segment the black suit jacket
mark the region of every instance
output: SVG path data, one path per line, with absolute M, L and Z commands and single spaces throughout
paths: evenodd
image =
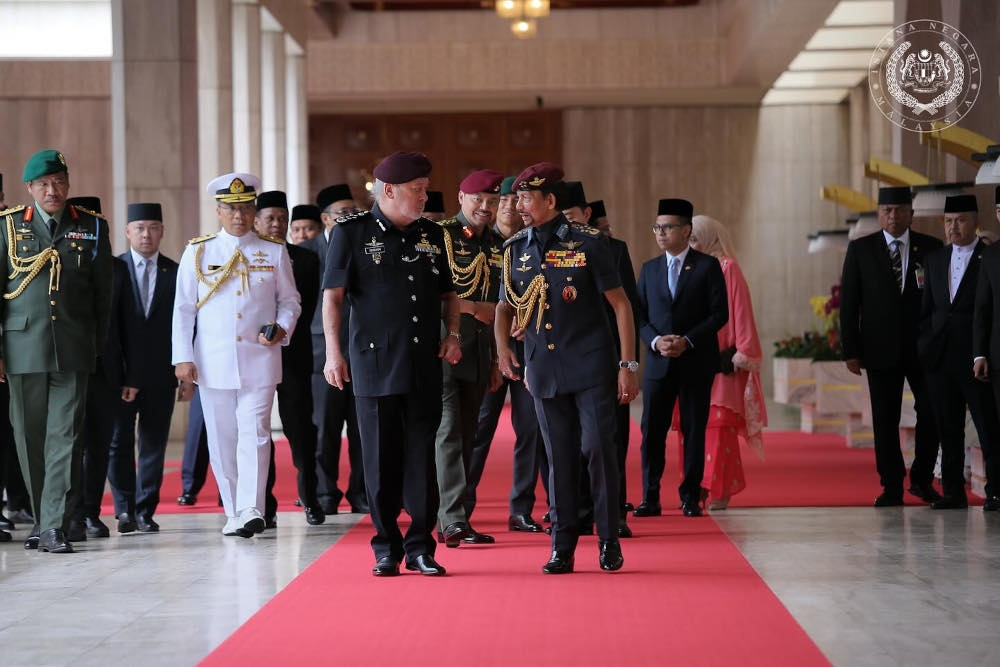
M 316 311 L 319 292 L 320 276 L 320 258 L 313 250 L 291 244 L 286 244 L 292 266 L 294 280 L 301 299 L 302 313 L 307 317 Z M 313 355 L 311 327 L 304 326 L 306 317 L 302 317 L 303 326 L 296 326 L 287 346 L 282 347 L 282 369 L 285 374 L 293 373 L 308 376 L 313 372 Z
M 609 237 L 609 243 L 622 285 L 632 309 L 633 319 L 633 326 L 635 334 L 633 343 L 636 351 L 636 360 L 638 360 L 639 348 L 639 328 L 638 315 L 639 303 L 635 275 L 627 244 L 621 240 Z M 615 316 L 613 307 L 606 300 L 605 304 L 609 319 L 609 323 L 615 323 Z M 617 326 L 613 324 L 611 328 L 617 347 L 620 352 L 621 348 Z
M 992 245 L 983 251 L 974 304 L 972 352 L 973 358 L 984 357 L 989 360 L 991 369 L 1000 369 L 1000 246 Z
M 126 324 L 131 312 L 131 289 L 128 283 L 128 270 L 125 262 L 114 256 L 112 260 L 113 271 L 111 312 L 109 322 L 109 327 L 104 349 L 100 351 L 96 372 L 102 373 L 107 380 L 108 386 L 119 388 L 126 385 L 126 356 L 122 345 L 126 339 Z
M 921 309 L 923 286 L 926 279 L 926 263 L 928 254 L 942 247 L 942 242 L 936 238 L 915 232 L 910 229 L 909 256 L 903 291 L 901 293 L 892 271 L 888 247 L 882 230 L 851 242 L 848 246 L 842 272 L 840 317 L 843 358 L 848 359 L 860 359 L 866 368 L 883 369 L 917 362 L 916 342 Z
M 981 239 L 975 246 L 964 274 L 956 292 L 954 301 L 950 301 L 949 280 L 952 246 L 948 245 L 929 254 L 927 258 L 918 341 L 918 351 L 925 368 L 932 371 L 942 369 L 971 372 L 973 363 L 973 316 L 977 283 L 983 256 L 987 246 Z
M 639 305 L 639 333 L 647 354 L 644 379 L 664 379 L 673 366 L 682 374 L 715 374 L 719 369 L 718 331 L 729 319 L 728 299 L 725 281 L 718 259 L 690 248 L 681 269 L 676 290 L 676 297 L 671 297 L 668 287 L 668 260 L 663 254 L 643 264 L 637 286 Z M 670 334 L 686 336 L 693 346 L 677 358 L 665 357 L 651 350 L 651 343 L 658 336 Z
M 317 304 L 310 323 L 310 328 L 313 338 L 313 356 L 314 360 L 313 373 L 323 374 L 325 362 L 325 344 L 323 328 L 322 305 L 322 290 L 321 285 L 325 270 L 325 262 L 327 250 L 329 244 L 323 231 L 315 237 L 304 242 L 299 245 L 316 253 L 319 258 L 319 268 L 320 278 L 318 284 L 318 291 Z M 350 328 L 350 307 L 347 299 L 345 299 L 341 311 L 341 325 L 339 336 L 342 351 L 348 349 L 348 336 Z M 303 310 L 303 315 L 308 311 Z
M 171 360 L 172 321 L 178 264 L 162 254 L 158 254 L 156 281 L 148 315 L 144 314 L 138 289 L 134 263 L 129 250 L 118 257 L 125 263 L 128 272 L 127 291 L 122 298 L 123 314 L 124 347 L 126 358 L 126 372 L 125 385 L 138 388 L 172 388 L 178 386 Z

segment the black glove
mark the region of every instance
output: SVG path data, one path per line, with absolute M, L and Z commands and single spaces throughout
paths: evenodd
M 737 350 L 735 346 L 730 346 L 730 347 L 720 351 L 720 371 L 724 374 L 728 375 L 735 373 L 735 367 L 733 363 L 733 358 Z

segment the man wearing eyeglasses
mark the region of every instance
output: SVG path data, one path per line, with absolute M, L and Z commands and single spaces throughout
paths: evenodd
M 317 496 L 321 507 L 326 514 L 337 514 L 340 502 L 345 496 L 353 513 L 367 513 L 369 509 L 366 494 L 361 447 L 354 398 L 353 385 L 349 383 L 340 388 L 327 383 L 323 373 L 326 357 L 322 318 L 321 298 L 314 313 L 306 313 L 311 319 L 310 329 L 312 336 L 313 358 L 312 390 L 314 399 L 313 420 L 318 429 L 317 472 L 318 481 Z M 323 232 L 301 245 L 316 252 L 320 259 L 320 283 L 324 274 L 327 249 L 332 231 L 339 220 L 360 211 L 348 185 L 342 183 L 328 186 L 318 193 L 317 202 L 324 228 Z M 342 433 L 346 422 L 350 470 L 346 492 L 341 491 L 338 486 Z M 342 305 L 340 340 L 346 350 L 350 319 L 350 306 L 346 300 Z
M 281 345 L 287 345 L 301 309 L 285 240 L 257 235 L 253 230 L 259 181 L 254 175 L 233 173 L 221 176 L 209 183 L 208 190 L 216 202 L 221 231 L 191 240 L 181 258 L 177 279 L 173 321 L 172 358 L 180 382 L 197 383 L 205 419 L 209 455 L 227 518 L 222 534 L 249 538 L 265 529 L 264 499 L 270 451 L 270 416 L 276 388 L 282 377 Z
M 660 199 L 653 231 L 655 240 L 663 255 L 643 263 L 638 281 L 639 334 L 647 353 L 644 375 L 641 455 L 643 479 L 643 499 L 633 512 L 636 517 L 660 516 L 662 510 L 660 500 L 661 480 L 665 464 L 666 437 L 671 425 L 675 401 L 679 401 L 681 427 L 684 443 L 684 474 L 679 489 L 682 513 L 688 517 L 701 516 L 700 499 L 705 453 L 705 432 L 709 414 L 712 382 L 720 367 L 717 332 L 729 319 L 727 292 L 721 267 L 716 259 L 688 247 L 692 227 L 693 205 L 684 199 Z

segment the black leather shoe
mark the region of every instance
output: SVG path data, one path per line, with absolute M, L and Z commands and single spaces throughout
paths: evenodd
M 272 529 L 276 529 L 278 525 L 277 521 L 276 514 L 269 514 L 264 517 L 264 530 Z
M 690 501 L 686 501 L 682 503 L 681 508 L 682 512 L 685 517 L 701 517 L 703 514 L 701 507 L 696 502 Z
M 351 512 L 358 514 L 366 514 L 370 513 L 370 508 L 367 500 L 363 499 L 356 502 L 351 502 Z
M 986 498 L 983 507 L 983 511 L 996 511 L 1000 510 L 1000 496 L 993 495 Z
M 519 514 L 510 516 L 508 522 L 509 530 L 516 532 L 542 532 L 543 528 L 540 524 L 534 521 L 530 515 Z
M 435 559 L 430 554 L 420 554 L 411 559 L 407 558 L 405 566 L 407 570 L 418 571 L 423 575 L 434 576 L 441 576 L 446 574 L 446 569 L 435 561 Z
M 293 501 L 294 506 L 299 507 L 304 507 L 304 505 L 301 499 L 302 498 L 296 498 L 294 502 Z
M 968 509 L 968 502 L 967 498 L 964 494 L 961 496 L 943 496 L 942 498 L 931 503 L 930 507 L 937 510 L 946 509 Z
M 384 556 L 377 559 L 372 571 L 373 576 L 377 576 L 386 577 L 399 575 L 399 562 L 391 556 Z
M 66 534 L 63 530 L 55 528 L 46 530 L 40 534 L 37 548 L 40 552 L 63 553 L 73 553 L 74 550 L 68 540 Z
M 0 512 L 0 530 L 14 530 L 15 526 L 14 522 L 9 519 Z
M 102 522 L 99 517 L 85 517 L 86 533 L 88 537 L 99 538 L 110 538 L 110 531 L 107 525 Z
M 624 561 L 621 550 L 620 545 L 617 541 L 601 541 L 599 544 L 599 564 L 602 570 L 609 571 L 615 571 L 620 569 L 623 565 Z
M 625 512 L 629 512 L 634 511 L 635 507 L 632 503 L 628 502 L 626 502 L 623 508 Z
M 0 543 L 11 542 L 13 538 L 9 533 L 3 530 L 0 530 Z
M 660 516 L 662 513 L 662 508 L 659 502 L 653 501 L 642 501 L 635 509 L 632 514 L 636 517 L 647 517 Z
M 918 484 L 911 484 L 908 490 L 911 494 L 930 504 L 938 501 L 942 499 L 942 496 L 935 490 L 931 484 L 924 485 Z
M 151 516 L 140 514 L 136 517 L 136 526 L 139 532 L 149 533 L 152 532 L 159 532 L 160 528 L 159 524 L 153 520 Z
M 177 498 L 177 504 L 181 506 L 192 506 L 196 504 L 197 500 L 197 496 L 191 492 L 185 491 Z
M 573 572 L 574 564 L 574 556 L 572 552 L 568 551 L 553 550 L 549 560 L 542 568 L 543 574 L 565 574 Z
M 551 523 L 551 516 L 550 512 L 547 512 L 542 516 L 541 521 L 544 523 Z
M 626 520 L 623 516 L 619 521 L 617 529 L 617 534 L 619 538 L 630 538 L 634 536 L 630 528 L 627 524 Z
M 338 509 L 339 501 L 335 501 L 331 498 L 320 498 L 319 501 L 320 506 L 326 516 L 338 514 Z
M 86 525 L 82 520 L 72 519 L 69 524 L 69 529 L 65 531 L 67 541 L 72 542 L 82 542 L 87 540 Z
M 874 502 L 874 507 L 886 507 L 901 506 L 904 504 L 901 491 L 899 494 L 893 492 L 885 491 L 876 498 Z
M 459 546 L 463 539 L 471 535 L 471 528 L 464 522 L 454 522 L 446 527 L 443 531 L 439 531 L 439 542 L 443 542 L 448 548 L 455 548 Z
M 24 541 L 24 550 L 33 550 L 38 548 L 39 540 L 39 528 L 37 524 L 34 524 L 29 537 Z
M 462 539 L 462 543 L 469 544 L 491 544 L 495 543 L 495 538 L 491 535 L 480 533 L 470 526 L 468 528 L 470 534 L 463 538 Z
M 134 532 L 137 530 L 137 524 L 135 519 L 127 512 L 119 514 L 117 517 L 118 522 L 117 531 L 122 534 Z
M 310 525 L 320 525 L 324 523 L 326 516 L 323 510 L 319 505 L 314 505 L 316 506 L 305 507 L 304 511 L 307 522 Z
M 31 513 L 25 509 L 18 509 L 20 510 L 10 511 L 8 515 L 8 520 L 9 520 L 16 524 L 34 524 L 35 522 Z

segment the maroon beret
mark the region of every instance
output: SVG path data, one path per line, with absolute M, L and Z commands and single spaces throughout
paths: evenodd
M 471 173 L 464 178 L 460 184 L 460 191 L 467 194 L 480 193 L 480 192 L 499 193 L 502 182 L 504 178 L 504 174 L 495 170 L 483 169 Z
M 555 184 L 562 181 L 565 172 L 558 166 L 548 162 L 541 162 L 528 167 L 519 174 L 514 183 L 513 189 L 517 191 L 532 190 L 540 190 L 551 192 Z
M 406 183 L 421 178 L 428 177 L 431 171 L 431 164 L 427 156 L 419 152 L 406 152 L 398 151 L 383 159 L 376 167 L 373 172 L 375 177 L 382 182 L 390 184 L 397 184 Z

